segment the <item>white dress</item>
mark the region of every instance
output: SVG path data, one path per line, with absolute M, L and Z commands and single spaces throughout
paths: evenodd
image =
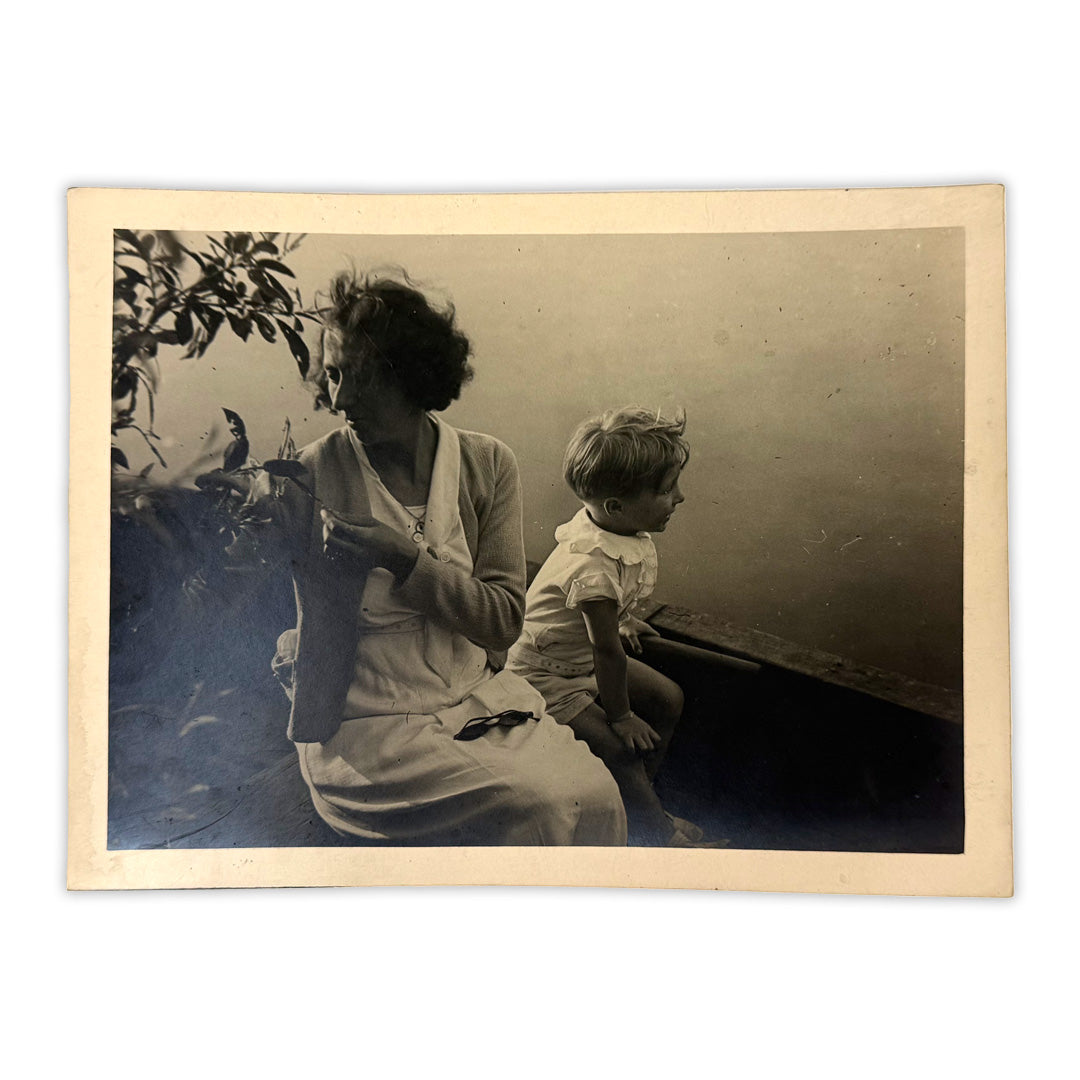
M 354 676 L 346 700 L 346 720 L 326 743 L 297 743 L 302 771 L 320 816 L 339 832 L 374 840 L 414 844 L 597 845 L 626 844 L 626 821 L 618 789 L 604 765 L 573 734 L 546 714 L 543 696 L 516 673 L 491 671 L 485 650 L 405 604 L 395 594 L 391 572 L 376 567 L 369 576 L 362 595 Z M 442 423 L 426 512 L 424 540 L 442 552 L 441 558 L 472 571 L 472 559 L 458 515 L 459 447 L 454 429 Z M 358 441 L 353 443 L 375 517 L 412 535 L 417 521 L 384 487 Z M 537 718 L 511 727 L 493 726 L 477 739 L 462 742 L 454 738 L 471 718 L 494 715 L 509 709 L 532 712 Z

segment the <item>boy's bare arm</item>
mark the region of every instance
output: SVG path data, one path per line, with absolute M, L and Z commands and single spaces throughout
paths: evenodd
M 615 601 L 610 599 L 598 599 L 582 602 L 581 608 L 593 650 L 597 687 L 609 724 L 629 749 L 647 751 L 652 749 L 661 742 L 658 733 L 647 723 L 631 711 L 628 694 L 626 654 L 620 638 L 618 612 Z

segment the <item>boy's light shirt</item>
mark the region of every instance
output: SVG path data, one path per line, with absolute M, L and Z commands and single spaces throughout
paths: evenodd
M 608 531 L 595 524 L 589 516 L 586 508 L 582 507 L 572 520 L 556 528 L 555 535 L 557 543 L 566 547 L 570 553 L 585 555 L 598 551 L 628 567 L 638 567 L 637 580 L 633 584 L 638 591 L 635 600 L 643 599 L 652 593 L 657 577 L 657 554 L 650 533 L 643 532 L 627 536 Z M 578 597 L 572 604 L 568 593 L 567 607 L 575 607 L 584 599 L 593 597 Z M 622 616 L 622 596 L 614 594 L 610 597 L 619 601 Z
M 601 529 L 590 518 L 583 507 L 572 520 L 556 528 L 555 535 L 558 545 L 543 565 L 527 594 L 525 624 L 520 643 L 565 661 L 582 663 L 592 667 L 592 650 L 583 619 L 577 609 L 585 600 L 610 599 L 616 602 L 621 622 L 627 618 L 633 605 L 651 594 L 656 583 L 658 566 L 655 546 L 649 533 L 624 536 Z

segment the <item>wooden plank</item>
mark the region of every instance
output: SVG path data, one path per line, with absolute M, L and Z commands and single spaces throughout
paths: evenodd
M 791 642 L 767 633 L 735 625 L 712 615 L 667 605 L 657 605 L 650 614 L 641 616 L 659 631 L 700 646 L 714 648 L 738 657 L 767 664 L 859 692 L 953 723 L 962 723 L 962 696 L 960 692 L 920 682 L 902 674 L 886 671 L 826 652 Z

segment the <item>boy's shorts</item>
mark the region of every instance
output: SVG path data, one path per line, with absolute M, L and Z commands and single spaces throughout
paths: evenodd
M 598 691 L 594 670 L 590 667 L 584 671 L 585 665 L 567 663 L 538 653 L 534 650 L 515 645 L 508 655 L 507 668 L 528 680 L 545 698 L 548 714 L 560 724 L 568 724 L 597 699 Z

